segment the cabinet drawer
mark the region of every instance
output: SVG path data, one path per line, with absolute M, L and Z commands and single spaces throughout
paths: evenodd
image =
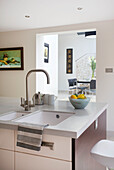
M 12 150 L 14 150 L 14 130 L 2 129 L 0 127 L 0 148 Z
M 0 149 L 0 170 L 14 170 L 14 152 L 13 151 L 9 151 Z
M 40 151 L 35 151 L 19 147 L 16 146 L 17 138 L 17 130 L 15 133 L 15 150 L 21 152 L 37 155 L 41 155 L 42 156 L 54 158 L 59 159 L 70 161 L 72 161 L 72 142 L 71 138 L 62 137 L 58 136 L 48 135 L 43 135 L 43 141 L 45 142 L 49 142 L 54 143 L 53 149 L 52 151 L 49 147 L 43 146 L 42 146 Z
M 72 166 L 71 162 L 59 160 L 48 158 L 46 158 L 38 156 L 32 155 L 21 153 L 19 153 L 15 152 L 15 170 L 72 170 Z

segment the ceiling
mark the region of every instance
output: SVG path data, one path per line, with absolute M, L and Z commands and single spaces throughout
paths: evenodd
M 25 29 L 38 28 L 56 26 L 73 24 L 80 23 L 92 22 L 94 21 L 109 20 L 114 19 L 114 0 L 0 0 L 0 32 L 8 31 L 21 30 Z M 25 18 L 25 15 L 30 15 L 30 18 Z M 78 7 L 84 8 L 81 10 L 77 10 Z

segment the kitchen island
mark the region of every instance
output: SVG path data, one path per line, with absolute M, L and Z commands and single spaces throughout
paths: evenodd
M 16 146 L 17 136 L 17 128 L 19 123 L 12 121 L 6 121 L 0 120 L 0 169 L 5 170 L 32 170 L 30 169 L 37 170 L 48 170 L 46 169 L 53 170 L 85 170 L 105 170 L 105 167 L 94 161 L 90 154 L 90 151 L 94 144 L 100 140 L 106 138 L 106 118 L 107 104 L 101 103 L 89 103 L 85 109 L 78 110 L 80 109 L 74 109 L 69 102 L 57 101 L 54 106 L 47 105 L 37 106 L 30 111 L 33 112 L 40 110 L 55 112 L 62 112 L 65 114 L 69 113 L 71 116 L 58 124 L 53 126 L 49 126 L 44 129 L 43 138 L 43 142 L 47 142 L 48 144 L 52 144 L 52 147 L 46 146 L 42 146 L 40 151 L 33 151 L 28 149 L 22 148 Z M 0 98 L 0 113 L 1 115 L 7 112 L 14 111 L 23 112 L 23 110 L 20 106 L 20 100 L 18 99 L 4 98 Z M 7 164 L 5 163 L 7 159 Z

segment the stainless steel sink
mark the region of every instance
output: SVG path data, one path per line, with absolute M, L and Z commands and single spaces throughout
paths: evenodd
M 49 111 L 39 111 L 35 112 L 27 116 L 21 118 L 17 120 L 13 120 L 16 122 L 21 123 L 27 123 L 34 124 L 45 125 L 50 124 L 48 125 L 52 126 L 56 125 L 60 123 L 66 119 L 73 115 L 73 113 L 68 113 L 64 112 L 66 113 L 61 112 Z
M 13 120 L 23 116 L 27 115 L 28 113 L 16 111 L 11 111 L 13 112 L 10 112 L 0 115 L 0 120 L 7 121 Z

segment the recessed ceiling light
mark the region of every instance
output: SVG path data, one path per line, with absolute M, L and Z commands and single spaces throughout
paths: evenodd
M 25 15 L 25 18 L 30 18 L 30 16 L 29 15 Z
M 78 7 L 77 10 L 82 10 L 84 8 Z

